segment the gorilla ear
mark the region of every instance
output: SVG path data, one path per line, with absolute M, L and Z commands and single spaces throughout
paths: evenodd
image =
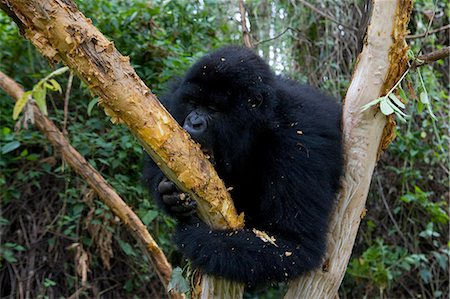
M 251 88 L 248 97 L 247 101 L 247 105 L 252 109 L 264 108 L 264 110 L 271 107 L 275 104 L 275 92 L 272 86 L 267 84 L 259 84 Z

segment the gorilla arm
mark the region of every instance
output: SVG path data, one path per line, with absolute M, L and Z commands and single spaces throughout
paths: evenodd
M 269 281 L 284 281 L 298 276 L 304 272 L 320 265 L 320 261 L 316 263 L 317 259 L 307 258 L 311 249 L 300 245 L 293 240 L 284 239 L 281 235 L 272 236 L 273 242 L 264 240 L 256 230 L 245 229 L 239 230 L 212 230 L 202 222 L 199 222 L 181 226 L 178 230 L 175 238 L 176 242 L 186 257 L 190 259 L 194 265 L 201 268 L 205 273 L 220 276 L 233 281 L 243 282 L 249 285 L 255 285 Z

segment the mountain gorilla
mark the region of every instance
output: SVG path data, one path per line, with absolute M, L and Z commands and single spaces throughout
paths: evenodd
M 165 211 L 179 220 L 175 240 L 182 253 L 206 273 L 251 285 L 289 280 L 321 265 L 326 247 L 326 235 L 330 216 L 339 186 L 339 182 L 342 171 L 341 108 L 335 101 L 307 86 L 302 86 L 293 81 L 275 75 L 264 61 L 251 50 L 235 46 L 228 46 L 215 51 L 202 58 L 189 69 L 184 77 L 177 82 L 161 100 L 165 107 L 211 158 L 216 170 L 227 186 L 232 188 L 230 192 L 237 210 L 245 213 L 246 227 L 241 230 L 212 230 L 195 216 L 195 202 L 182 196 L 173 183 L 168 181 L 153 162 L 149 161 L 144 170 L 144 178 L 154 197 Z M 264 232 L 273 237 L 273 242 L 264 241 L 255 234 L 254 228 Z

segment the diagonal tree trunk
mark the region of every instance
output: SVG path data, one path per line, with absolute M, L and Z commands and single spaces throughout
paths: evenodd
M 100 103 L 114 123 L 124 123 L 141 142 L 146 150 L 159 166 L 168 178 L 175 182 L 178 187 L 197 201 L 199 214 L 203 221 L 214 228 L 232 228 L 237 229 L 243 227 L 243 214 L 238 216 L 228 192 L 212 166 L 203 154 L 198 144 L 194 143 L 190 137 L 175 121 L 137 75 L 129 62 L 129 58 L 121 55 L 110 41 L 105 38 L 77 8 L 71 0 L 0 0 L 0 7 L 15 21 L 23 35 L 32 42 L 47 59 L 53 62 L 63 61 L 84 81 L 92 92 L 100 97 Z M 212 288 L 203 292 L 204 296 L 220 296 L 217 291 L 227 289 L 234 298 L 242 296 L 243 286 L 206 276 L 206 285 Z M 217 285 L 216 292 L 212 287 Z
M 178 125 L 136 74 L 129 62 L 129 58 L 121 55 L 110 41 L 106 39 L 76 7 L 72 1 L 54 0 L 31 1 L 25 0 L 8 1 L 0 0 L 2 7 L 16 22 L 24 36 L 31 41 L 46 58 L 53 62 L 63 61 L 86 83 L 92 92 L 100 97 L 100 103 L 111 118 L 113 123 L 124 123 L 139 140 L 168 177 L 177 183 L 178 187 L 192 195 L 199 203 L 200 214 L 209 225 L 215 228 L 227 227 L 238 228 L 243 226 L 243 216 L 237 216 L 231 199 L 223 183 L 218 177 L 214 169 L 202 153 L 199 146 L 193 142 L 187 133 Z

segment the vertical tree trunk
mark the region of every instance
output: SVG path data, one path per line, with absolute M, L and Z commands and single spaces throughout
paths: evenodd
M 377 107 L 361 113 L 361 107 L 379 96 L 387 93 L 401 76 L 406 69 L 407 61 L 406 52 L 408 48 L 405 41 L 412 4 L 410 0 L 373 0 L 373 9 L 365 45 L 358 59 L 350 86 L 347 92 L 343 109 L 343 122 L 345 157 L 345 174 L 337 206 L 331 221 L 326 258 L 323 268 L 310 273 L 291 283 L 285 298 L 335 298 L 344 275 L 352 250 L 360 222 L 362 218 L 373 170 L 380 152 L 386 148 L 393 138 L 393 131 L 395 124 L 393 118 L 384 116 Z

